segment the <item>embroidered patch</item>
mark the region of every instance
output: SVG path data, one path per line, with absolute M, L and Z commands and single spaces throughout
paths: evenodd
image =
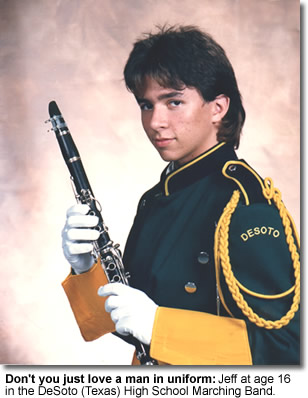
M 280 232 L 276 229 L 274 227 L 266 226 L 259 226 L 247 230 L 240 235 L 241 239 L 244 241 L 246 241 L 251 238 L 255 237 L 259 235 L 266 235 L 271 236 L 275 238 L 278 238 L 280 234 Z

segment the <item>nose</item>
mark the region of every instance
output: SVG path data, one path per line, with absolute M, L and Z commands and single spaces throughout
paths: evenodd
M 167 127 L 168 125 L 168 121 L 167 110 L 162 107 L 158 106 L 153 108 L 150 116 L 149 125 L 152 129 L 158 131 Z

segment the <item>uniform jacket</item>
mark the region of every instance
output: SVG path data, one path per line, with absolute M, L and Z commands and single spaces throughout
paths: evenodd
M 143 291 L 159 305 L 154 324 L 150 351 L 150 355 L 161 363 L 192 365 L 299 364 L 299 322 L 298 299 L 299 271 L 296 267 L 298 255 L 297 241 L 291 247 L 286 238 L 287 229 L 294 237 L 294 230 L 284 222 L 273 199 L 266 197 L 264 189 L 267 185 L 244 161 L 239 161 L 231 145 L 221 143 L 187 164 L 168 174 L 164 170 L 159 183 L 142 196 L 132 228 L 127 241 L 123 259 L 126 270 L 131 274 L 130 285 Z M 104 310 L 104 300 L 96 295 L 97 288 L 106 281 L 102 270 L 99 264 L 85 274 L 69 276 L 63 283 L 82 334 L 86 340 L 92 340 L 113 329 L 113 323 Z M 238 195 L 237 202 L 230 217 L 225 221 L 226 208 L 235 191 Z

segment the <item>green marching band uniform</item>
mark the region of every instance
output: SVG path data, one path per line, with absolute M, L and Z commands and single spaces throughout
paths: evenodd
M 192 161 L 167 174 L 167 167 L 162 174 L 160 182 L 142 196 L 126 246 L 123 259 L 126 270 L 131 274 L 130 285 L 143 291 L 159 305 L 154 322 L 150 351 L 150 355 L 162 364 L 183 365 L 229 365 L 300 364 L 299 320 L 300 280 L 299 241 L 293 221 L 282 202 L 280 193 L 269 178 L 264 180 L 244 161 L 238 159 L 231 144 L 220 143 Z M 70 275 L 62 282 L 84 339 L 92 340 L 114 330 L 114 325 L 104 307 L 105 298 L 97 297 L 97 288 L 107 282 L 100 264 L 96 264 L 89 272 L 79 275 Z M 133 364 L 139 363 L 135 357 Z

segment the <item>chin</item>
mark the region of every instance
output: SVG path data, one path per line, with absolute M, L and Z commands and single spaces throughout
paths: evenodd
M 170 156 L 165 156 L 160 154 L 160 156 L 162 159 L 163 160 L 166 162 L 169 162 L 176 161 L 178 160 L 174 157 Z

